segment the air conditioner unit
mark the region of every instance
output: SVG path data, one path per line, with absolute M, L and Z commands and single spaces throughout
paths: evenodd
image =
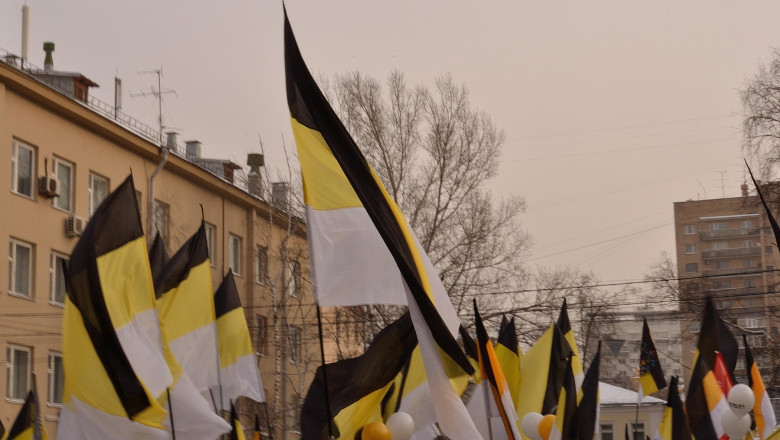
M 59 195 L 59 182 L 55 177 L 51 176 L 42 176 L 39 180 L 39 193 L 44 196 L 51 198 Z
M 65 234 L 69 237 L 77 237 L 81 236 L 83 232 L 86 225 L 86 221 L 82 218 L 72 215 L 65 220 Z

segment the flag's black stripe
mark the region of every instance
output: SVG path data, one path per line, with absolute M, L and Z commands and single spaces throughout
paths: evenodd
M 559 407 L 556 415 L 556 419 L 562 415 L 564 417 L 561 426 L 561 439 L 571 440 L 576 438 L 577 412 L 577 390 L 572 368 L 573 357 L 569 357 L 565 371 L 563 384 L 561 392 L 565 392 L 565 399 L 563 403 L 564 407 L 562 414 Z
M 198 230 L 180 249 L 168 262 L 160 273 L 154 279 L 155 294 L 158 299 L 167 292 L 181 284 L 189 275 L 190 271 L 208 260 L 208 253 L 205 229 L 205 224 L 202 223 Z
M 498 334 L 497 343 L 502 345 L 507 348 L 514 353 L 518 355 L 518 343 L 515 324 L 514 317 L 512 319 L 505 323 L 505 318 L 502 318 L 502 327 Z
M 326 399 L 330 399 L 330 406 L 333 416 L 360 399 L 392 382 L 402 369 L 417 344 L 417 339 L 410 316 L 407 312 L 402 317 L 379 332 L 363 355 L 325 365 L 327 370 L 328 392 L 326 393 L 323 381 L 323 366 L 318 367 L 316 374 L 303 403 L 301 418 L 303 439 L 316 439 L 327 438 L 327 426 L 328 421 Z
M 134 240 L 143 236 L 142 226 L 132 176 L 130 176 L 99 206 L 72 252 L 70 262 L 70 287 L 68 293 L 69 300 L 79 311 L 82 317 L 84 327 L 128 417 L 134 416 L 149 406 L 150 402 L 142 385 L 135 374 L 124 351 L 121 346 L 108 312 L 100 281 L 97 263 L 97 258 Z
M 477 348 L 476 344 L 474 340 L 462 326 L 460 326 L 459 330 L 463 343 L 465 352 L 467 356 L 475 360 L 478 360 Z
M 447 327 L 424 289 L 421 277 L 417 269 L 413 255 L 402 229 L 378 183 L 375 179 L 368 164 L 353 139 L 330 106 L 311 75 L 302 58 L 285 12 L 285 57 L 287 92 L 287 97 L 292 117 L 301 124 L 320 133 L 337 161 L 387 246 L 430 329 L 434 339 L 441 349 L 467 373 L 472 374 L 473 369 Z
M 240 299 L 233 275 L 232 270 L 229 270 L 216 292 L 214 296 L 215 313 L 217 318 L 233 310 L 241 307 Z
M 557 325 L 553 325 L 553 331 L 550 354 L 549 369 L 545 395 L 543 401 L 541 414 L 551 414 L 553 409 L 558 405 L 558 397 L 564 383 L 566 373 L 567 365 L 573 353 L 563 334 Z
M 764 197 L 760 190 L 759 186 L 750 168 L 745 159 L 745 163 L 747 167 L 752 180 L 763 206 L 767 214 L 768 219 L 773 230 L 776 242 L 776 245 L 780 246 L 780 227 L 772 214 Z
M 153 279 L 159 275 L 169 260 L 169 256 L 168 254 L 161 236 L 158 231 L 156 235 L 149 252 L 150 265 Z
M 559 317 L 557 324 L 560 330 L 565 336 L 568 332 L 572 330 L 569 319 L 567 309 L 567 302 L 565 297 L 560 310 Z
M 671 440 L 691 440 L 691 432 L 678 390 L 678 376 L 672 376 L 670 381 L 669 390 L 667 401 L 667 406 L 671 408 L 672 412 Z
M 577 410 L 574 426 L 578 434 L 577 438 L 583 440 L 593 438 L 597 421 L 598 403 L 598 385 L 600 369 L 600 360 L 601 342 L 599 340 L 596 354 L 590 365 L 582 383 L 582 399 Z
M 725 365 L 733 382 L 735 383 L 734 370 L 737 362 L 738 352 L 738 345 L 733 335 L 727 326 L 720 317 L 718 312 L 711 298 L 707 297 L 700 331 L 699 340 L 697 345 L 700 355 L 704 357 L 706 364 L 711 366 L 715 364 L 716 352 L 720 352 L 723 357 Z
M 703 380 L 710 367 L 707 366 L 706 361 L 700 353 L 694 366 L 686 396 L 686 407 L 688 419 L 690 423 L 691 432 L 696 439 L 716 439 L 716 435 L 707 403 Z
M 748 384 L 752 390 L 754 382 L 751 370 L 754 363 L 754 360 L 750 346 L 748 344 L 745 333 L 743 336 L 743 341 L 745 349 L 745 355 L 746 361 L 745 366 L 748 380 Z M 759 396 L 755 396 L 758 400 Z
M 34 426 L 35 420 L 35 408 L 37 404 L 36 398 L 33 390 L 30 390 L 23 406 L 9 431 L 7 439 L 9 440 L 13 440 L 22 434 L 26 430 Z M 2 432 L 0 432 L 0 437 L 2 437 Z

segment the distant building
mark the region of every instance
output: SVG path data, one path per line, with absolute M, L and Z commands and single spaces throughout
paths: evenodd
M 698 337 L 703 298 L 710 296 L 742 347 L 742 334 L 746 335 L 771 396 L 780 398 L 780 377 L 775 375 L 779 358 L 777 354 L 780 335 L 780 296 L 776 290 L 778 279 L 776 268 L 780 267 L 780 256 L 770 224 L 758 197 L 749 194 L 747 185 L 743 183 L 741 197 L 699 200 L 674 203 L 674 214 L 677 266 L 679 281 L 680 310 L 683 314 L 683 364 L 690 366 Z M 737 378 L 745 378 L 744 357 L 740 356 L 736 372 Z M 774 185 L 766 185 L 762 191 L 771 195 Z
M 644 396 L 641 405 L 637 408 L 638 395 L 635 391 L 600 382 L 599 387 L 600 412 L 599 421 L 599 433 L 594 436 L 594 440 L 624 440 L 626 427 L 628 427 L 630 438 L 638 440 L 645 439 L 646 437 L 653 438 L 663 416 L 665 401 L 651 396 Z M 636 428 L 636 434 L 634 437 L 634 428 Z
M 594 340 L 587 345 L 594 353 L 588 353 L 586 359 L 593 359 L 598 339 L 602 341 L 600 380 L 606 383 L 636 391 L 638 386 L 638 372 L 643 323 L 642 317 L 647 318 L 651 334 L 656 347 L 664 374 L 668 383 L 670 375 L 680 376 L 680 383 L 686 383 L 688 372 L 681 362 L 682 351 L 681 328 L 678 311 L 637 311 L 635 312 L 618 312 L 612 314 L 614 326 L 605 334 L 595 335 Z M 665 396 L 667 392 L 663 391 L 658 394 Z

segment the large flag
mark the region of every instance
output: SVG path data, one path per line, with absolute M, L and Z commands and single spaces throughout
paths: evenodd
M 71 255 L 68 277 L 69 288 L 65 307 L 63 329 L 63 362 L 65 374 L 64 400 L 58 427 L 58 439 L 118 439 L 167 437 L 162 425 L 168 414 L 157 400 L 173 380 L 162 353 L 158 320 L 154 305 L 154 289 L 132 175 L 106 198 L 93 215 Z
M 371 303 L 408 303 L 418 340 L 439 425 L 444 433 L 455 440 L 472 439 L 479 435 L 450 379 L 453 370 L 459 368 L 469 375 L 473 370 L 455 339 L 459 321 L 435 270 L 414 237 L 404 217 L 321 92 L 304 63 L 285 13 L 285 58 L 288 101 L 302 172 L 313 280 L 318 304 L 349 305 Z M 406 292 L 406 302 L 400 295 Z
M 692 440 L 691 432 L 678 390 L 678 380 L 677 376 L 672 376 L 669 386 L 668 397 L 660 425 L 654 439 L 657 440 Z
M 417 339 L 409 314 L 406 314 L 378 333 L 364 354 L 355 358 L 344 360 L 318 367 L 315 377 L 304 400 L 301 417 L 302 440 L 319 440 L 329 437 L 330 433 L 337 439 L 352 440 L 359 431 L 368 423 L 382 420 L 382 402 L 398 376 L 402 371 L 417 344 Z M 329 423 L 328 410 L 332 416 L 333 423 Z M 324 385 L 327 379 L 327 391 Z
M 489 386 L 490 396 L 488 403 L 489 413 L 492 417 L 494 411 L 499 416 L 504 426 L 506 437 L 502 435 L 497 438 L 507 438 L 511 440 L 517 440 L 521 438 L 517 425 L 517 417 L 507 381 L 505 378 L 492 344 L 483 323 L 477 307 L 476 298 L 473 303 L 475 318 L 475 324 L 477 336 L 478 358 L 482 374 L 484 386 Z
M 232 271 L 229 271 L 214 296 L 214 305 L 217 319 L 216 324 L 219 350 L 220 366 L 220 386 L 211 387 L 214 396 L 222 396 L 223 408 L 227 408 L 231 401 L 235 402 L 239 396 L 244 396 L 259 402 L 265 401 L 265 397 L 246 319 L 240 300 Z
M 516 411 L 519 400 L 520 384 L 520 360 L 522 356 L 518 343 L 514 318 L 508 321 L 502 316 L 502 323 L 495 346 L 495 350 L 496 356 L 503 372 L 512 398 L 514 410 Z
M 565 372 L 563 384 L 561 389 L 555 414 L 555 419 L 549 436 L 549 440 L 575 440 L 577 435 L 577 425 L 576 421 L 577 415 L 577 403 L 578 393 L 572 367 L 573 356 L 569 358 Z
M 3 437 L 2 431 L 0 433 L 0 438 L 5 438 L 8 440 L 46 440 L 47 436 L 41 422 L 40 410 L 36 394 L 33 389 L 28 392 L 26 400 L 17 417 L 10 429 L 7 437 Z
M 638 404 L 640 404 L 645 395 L 649 395 L 662 389 L 666 386 L 666 383 L 654 343 L 650 333 L 646 318 L 643 318 L 643 329 L 640 350 L 639 380 L 638 391 Z
M 731 411 L 712 368 L 707 363 L 703 356 L 699 356 L 695 362 L 686 397 L 686 411 L 690 425 L 691 432 L 696 439 L 722 439 L 725 435 L 721 420 L 722 414 L 726 411 Z
M 772 434 L 776 421 L 774 410 L 770 399 L 765 387 L 757 365 L 753 357 L 752 352 L 745 335 L 743 335 L 743 340 L 745 349 L 746 367 L 748 374 L 748 383 L 753 391 L 755 398 L 753 413 L 755 424 L 760 438 L 764 440 Z
M 720 317 L 718 312 L 714 305 L 712 299 L 708 297 L 705 302 L 705 308 L 703 314 L 697 346 L 697 350 L 694 354 L 694 358 L 699 356 L 703 356 L 707 365 L 711 367 L 715 365 L 716 359 L 716 353 L 720 353 L 723 358 L 724 364 L 733 382 L 734 376 L 734 370 L 737 362 L 738 350 L 738 345 L 733 335 L 725 323 Z
M 600 363 L 601 341 L 599 341 L 596 354 L 589 367 L 585 375 L 580 392 L 578 396 L 578 404 L 575 421 L 575 428 L 578 440 L 592 440 L 596 432 L 600 413 L 599 404 L 599 385 Z
M 205 225 L 203 221 L 198 230 L 167 263 L 154 281 L 160 324 L 164 338 L 168 341 L 170 348 L 178 363 L 185 371 L 200 393 L 208 393 L 209 388 L 218 384 L 218 353 L 216 331 L 216 324 L 210 265 L 208 255 Z
M 553 413 L 553 410 L 558 403 L 559 394 L 563 385 L 566 372 L 572 352 L 571 348 L 556 324 L 552 324 L 547 330 L 524 355 L 521 359 L 521 375 L 520 394 L 521 398 L 518 404 L 517 413 L 520 420 L 529 412 L 537 412 L 544 415 Z
M 579 354 L 575 335 L 570 322 L 569 318 L 566 298 L 564 298 L 559 314 L 557 324 L 561 332 L 570 346 L 573 357 L 572 362 L 572 369 L 577 387 L 578 390 L 582 383 L 584 376 L 581 358 Z

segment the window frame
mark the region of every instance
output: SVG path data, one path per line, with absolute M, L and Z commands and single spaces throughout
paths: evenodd
M 685 263 L 685 272 L 688 273 L 697 273 L 698 271 L 698 263 Z M 690 270 L 690 269 L 694 269 L 695 270 Z
M 301 265 L 300 261 L 296 259 L 288 261 L 288 268 L 290 276 L 287 287 L 288 293 L 290 297 L 296 298 L 300 298 L 302 277 L 301 272 Z
M 255 317 L 256 332 L 255 349 L 258 355 L 263 357 L 267 357 L 269 353 L 268 346 L 268 330 L 267 326 L 268 318 L 264 315 L 257 314 Z
M 235 276 L 242 277 L 242 253 L 243 241 L 242 237 L 232 233 L 229 233 L 229 266 Z
M 152 221 L 152 227 L 151 236 L 155 237 L 158 232 L 166 246 L 169 244 L 170 220 L 170 205 L 155 198 L 153 206 Z M 164 224 L 160 225 L 160 214 L 164 220 Z M 162 225 L 165 229 L 160 229 Z
M 36 149 L 32 146 L 25 143 L 17 139 L 14 139 L 12 145 L 11 170 L 11 192 L 15 194 L 29 199 L 34 201 L 36 186 Z M 29 194 L 19 191 L 19 175 L 18 156 L 19 148 L 29 150 L 30 154 L 30 165 L 29 169 L 30 177 L 30 185 Z
M 64 372 L 63 357 L 61 352 L 50 351 L 48 355 L 47 374 L 48 374 L 47 405 L 55 407 L 62 407 L 64 395 Z M 56 360 L 59 359 L 59 371 L 61 371 L 61 375 L 57 375 L 57 369 Z M 53 394 L 59 390 L 59 401 L 56 401 Z M 62 381 L 58 384 L 57 381 L 58 376 Z
M 298 326 L 292 325 L 288 325 L 288 338 L 289 358 L 290 362 L 296 365 L 301 364 L 302 352 L 301 353 L 302 333 L 302 328 Z
M 696 233 L 696 225 L 694 224 L 685 224 L 687 225 L 683 225 L 683 235 L 695 235 Z
M 91 218 L 97 208 L 102 202 L 110 193 L 110 180 L 103 176 L 96 173 L 90 171 L 88 181 L 88 217 Z M 105 182 L 105 188 L 106 192 L 105 195 L 101 201 L 95 204 L 95 183 L 96 179 Z
M 33 351 L 31 347 L 14 344 L 7 344 L 6 349 L 6 390 L 5 397 L 7 401 L 16 402 L 24 402 L 31 385 L 32 361 Z M 26 373 L 26 385 L 24 390 L 19 390 L 15 380 L 18 366 L 16 358 L 15 352 L 27 352 Z
M 599 427 L 600 435 L 601 440 L 615 440 L 614 435 L 614 425 L 611 423 L 599 423 Z M 609 437 L 605 438 L 604 434 L 609 434 Z
M 69 261 L 69 257 L 63 253 L 52 251 L 50 254 L 49 279 L 49 302 L 51 305 L 64 306 L 67 293 L 65 283 L 66 281 L 64 271 L 62 268 L 62 263 L 58 261 L 62 260 L 67 264 Z M 62 274 L 62 284 L 63 288 L 62 295 L 62 301 L 58 301 L 56 297 L 55 286 L 58 286 L 57 279 L 58 274 Z
M 73 213 L 75 202 L 74 198 L 75 168 L 75 163 L 59 157 L 55 156 L 52 159 L 52 175 L 58 180 L 59 194 L 51 199 L 51 206 L 54 208 L 67 213 Z M 60 176 L 59 169 L 60 164 L 61 165 L 69 169 L 70 173 L 69 179 L 67 179 L 67 185 L 64 183 L 64 179 Z M 66 192 L 63 188 L 67 187 L 67 198 L 68 203 L 66 207 L 60 206 L 60 202 L 63 200 L 63 196 Z
M 259 285 L 265 285 L 268 277 L 268 263 L 269 265 L 268 256 L 268 247 L 261 245 L 256 245 L 255 254 L 255 283 Z
M 684 253 L 687 255 L 692 255 L 697 253 L 697 246 L 694 242 L 689 244 L 685 244 L 684 247 Z
M 9 252 L 8 293 L 13 296 L 28 299 L 33 299 L 34 285 L 33 287 L 35 268 L 34 270 L 35 260 L 35 248 L 34 244 L 13 238 L 9 239 Z M 16 269 L 18 257 L 17 247 L 26 247 L 29 251 L 29 261 L 27 273 L 27 287 L 28 291 L 26 294 L 17 291 L 18 284 L 17 269 Z
M 216 226 L 208 222 L 204 222 L 204 226 L 206 235 L 208 254 L 210 265 L 212 268 L 216 267 L 215 259 L 214 257 L 215 253 L 216 239 Z

